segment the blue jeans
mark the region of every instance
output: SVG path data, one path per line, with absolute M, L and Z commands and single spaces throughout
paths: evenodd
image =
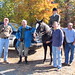
M 9 43 L 9 39 L 8 38 L 6 39 L 0 38 L 0 59 L 2 56 L 3 48 L 4 50 L 4 61 L 6 61 L 8 57 L 8 51 Z
M 72 62 L 74 58 L 74 45 L 71 43 L 66 43 L 65 48 L 65 63 L 67 64 L 72 63 Z M 71 52 L 70 57 L 69 59 L 69 52 Z
M 63 67 L 62 66 L 62 59 L 61 54 L 61 50 L 58 49 L 58 47 L 52 46 L 52 50 L 53 58 L 53 66 L 59 68 Z

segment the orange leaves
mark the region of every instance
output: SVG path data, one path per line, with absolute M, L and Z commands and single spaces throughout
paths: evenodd
M 54 7 L 57 7 L 59 5 L 55 3 L 55 4 L 51 4 L 51 1 L 54 1 L 54 0 L 15 0 L 16 1 L 17 8 L 16 8 L 15 12 L 17 11 L 17 14 L 20 14 L 20 15 L 18 15 L 18 18 L 21 18 L 21 19 L 24 18 L 28 20 L 31 22 L 32 21 L 32 19 L 35 21 L 35 19 L 32 18 L 38 18 L 38 19 L 46 18 L 45 22 L 48 22 L 49 16 L 51 16 L 52 15 L 52 10 Z M 31 18 L 31 21 L 30 21 Z M 17 10 L 18 10 L 18 11 Z

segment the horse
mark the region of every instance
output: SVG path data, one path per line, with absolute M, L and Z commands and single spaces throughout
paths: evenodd
M 52 63 L 52 41 L 51 43 L 52 37 L 52 30 L 47 24 L 43 22 L 43 18 L 42 20 L 36 20 L 36 34 L 38 34 L 39 36 L 40 32 L 42 36 L 42 40 L 44 51 L 44 55 L 43 64 L 45 62 L 46 58 L 47 50 L 47 46 L 49 46 L 50 52 L 50 59 L 51 57 L 50 62 L 50 66 Z M 48 44 L 47 41 L 50 41 Z

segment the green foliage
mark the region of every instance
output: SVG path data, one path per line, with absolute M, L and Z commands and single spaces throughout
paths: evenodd
M 68 21 L 69 22 L 71 22 L 75 23 L 75 1 L 73 0 L 54 0 L 57 1 L 59 3 L 59 7 L 61 10 L 61 14 L 60 12 L 61 16 L 61 22 L 62 26 L 65 26 L 63 27 L 67 26 Z
M 3 0 L 3 6 L 4 7 L 0 8 L 0 21 L 3 21 L 3 18 L 6 17 L 7 17 L 12 20 L 12 18 L 14 15 L 14 10 L 13 12 L 14 7 L 14 3 L 7 0 Z

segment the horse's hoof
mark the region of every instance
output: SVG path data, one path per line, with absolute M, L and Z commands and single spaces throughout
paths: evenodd
M 43 60 L 43 64 L 45 61 L 46 60 Z
M 43 62 L 44 64 L 44 61 Z

